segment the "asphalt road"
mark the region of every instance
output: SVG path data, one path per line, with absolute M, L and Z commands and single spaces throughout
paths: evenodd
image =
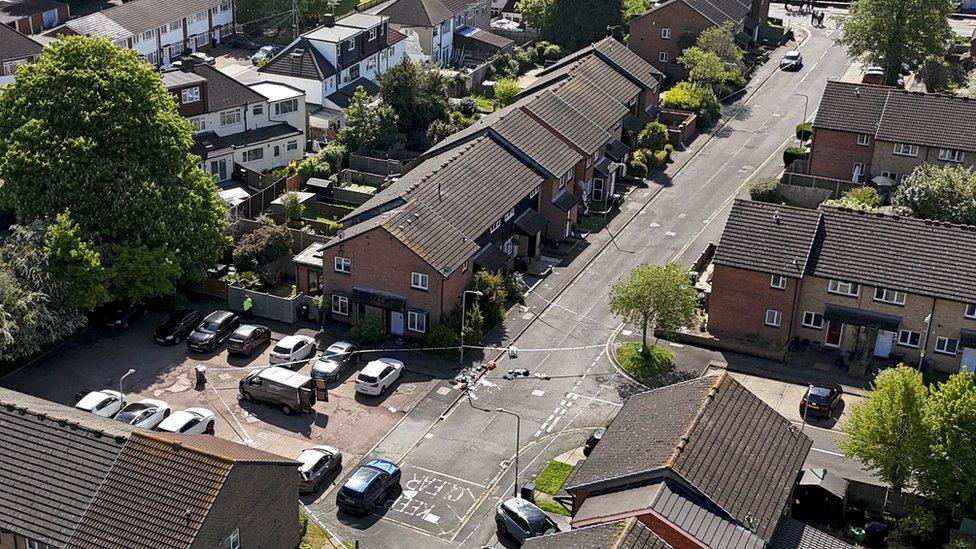
M 559 269 L 536 290 L 541 293 L 564 278 L 580 273 L 552 304 L 530 295 L 524 315 L 537 315 L 527 330 L 513 342 L 521 349 L 517 359 L 502 358 L 497 370 L 487 373 L 470 400 L 464 399 L 440 419 L 423 402 L 373 452 L 397 460 L 403 469 L 403 492 L 370 517 L 356 518 L 336 513 L 332 493 L 321 497 L 312 507 L 317 516 L 344 537 L 359 540 L 367 547 L 478 547 L 508 542 L 496 539 L 492 512 L 499 499 L 513 493 L 516 417 L 495 411 L 498 406 L 519 413 L 521 420 L 520 482 L 537 473 L 545 461 L 582 443 L 592 430 L 610 421 L 628 395 L 641 390 L 615 373 L 602 348 L 618 324 L 606 309 L 608 286 L 639 263 L 663 263 L 676 258 L 689 265 L 708 241 L 718 240 L 733 198 L 744 194 L 745 184 L 756 175 L 773 175 L 781 169 L 781 149 L 788 143 L 804 113 L 804 98 L 793 95 L 795 91 L 809 95 L 810 118 L 827 79 L 842 75 L 849 62 L 843 49 L 832 44 L 836 30 L 816 30 L 800 47 L 807 65 L 797 73 L 776 72 L 777 57 L 759 71 L 752 83 L 759 88 L 734 108 L 734 116 L 671 178 L 631 194 L 611 227 L 616 232 L 611 243 L 608 231 L 591 237 L 590 246 L 569 268 Z M 812 452 L 808 466 L 834 466 L 837 462 L 835 433 L 810 429 L 821 441 L 814 445 L 829 453 Z M 525 368 L 551 377 L 504 380 L 502 374 L 510 368 Z M 581 273 L 578 265 L 600 250 Z M 417 430 L 426 422 L 434 427 Z

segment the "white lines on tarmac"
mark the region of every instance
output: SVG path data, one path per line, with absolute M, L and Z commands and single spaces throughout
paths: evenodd
M 553 412 L 543 423 L 539 430 L 534 434 L 534 438 L 538 438 L 544 433 L 551 433 L 554 427 L 567 412 L 581 399 L 587 400 L 591 402 L 595 400 L 601 402 L 617 405 L 618 404 L 599 399 L 595 397 L 590 397 L 582 395 L 576 392 L 582 382 L 593 369 L 603 356 L 603 352 L 594 359 L 586 370 L 577 380 L 569 392 L 566 393 L 563 398 Z
M 462 482 L 476 486 L 483 489 L 487 489 L 486 486 L 478 483 L 437 471 L 414 465 L 409 465 L 409 467 L 442 477 L 457 481 Z
M 594 397 L 583 395 L 578 395 L 575 393 L 570 393 L 570 395 L 591 401 L 593 401 L 619 407 L 623 405 L 622 404 Z
M 844 455 L 836 452 L 821 449 L 813 447 L 811 450 L 830 455 L 837 457 L 845 458 L 844 457 Z

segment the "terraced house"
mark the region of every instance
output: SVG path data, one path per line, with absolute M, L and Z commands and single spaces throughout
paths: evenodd
M 13 81 L 14 75 L 18 66 L 38 62 L 43 47 L 31 38 L 6 25 L 0 25 L 0 85 L 8 84 Z
M 781 345 L 795 340 L 799 346 L 843 353 L 846 358 L 853 353 L 917 365 L 921 362 L 943 372 L 975 371 L 976 357 L 976 228 L 931 221 L 833 209 L 813 210 L 741 200 L 736 201 L 715 254 L 711 296 L 708 305 L 708 330 L 718 337 L 766 345 Z

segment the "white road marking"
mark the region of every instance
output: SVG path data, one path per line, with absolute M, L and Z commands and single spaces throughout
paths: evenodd
M 413 465 L 412 468 L 427 472 L 428 473 L 442 477 L 448 478 L 457 481 L 466 483 L 483 489 L 487 489 L 486 486 L 478 483 L 461 478 L 457 477 L 433 470 L 418 466 Z
M 843 458 L 844 456 L 845 455 L 835 452 L 821 449 L 813 447 L 811 450 L 834 456 Z
M 572 398 L 581 398 L 585 399 L 589 401 L 594 401 L 614 406 L 618 406 L 619 408 L 622 404 L 594 397 L 583 395 L 574 394 Z

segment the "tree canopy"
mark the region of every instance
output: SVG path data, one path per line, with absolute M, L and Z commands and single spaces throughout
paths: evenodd
M 447 79 L 435 66 L 414 62 L 401 62 L 379 77 L 380 85 L 380 94 L 385 104 L 391 107 L 397 116 L 397 126 L 401 132 L 418 131 L 425 131 L 434 120 L 445 120 L 448 116 Z
M 66 37 L 49 45 L 37 64 L 22 67 L 16 80 L 0 95 L 0 178 L 5 180 L 0 200 L 15 211 L 19 223 L 26 224 L 70 211 L 70 221 L 58 220 L 51 251 L 66 262 L 65 248 L 76 251 L 74 266 L 91 274 L 98 270 L 91 250 L 99 250 L 99 261 L 107 270 L 111 298 L 122 297 L 118 291 L 127 285 L 111 277 L 137 274 L 125 265 L 113 265 L 114 261 L 132 259 L 137 255 L 175 267 L 142 269 L 136 286 L 140 291 L 125 290 L 126 298 L 139 299 L 168 293 L 178 280 L 202 278 L 205 269 L 217 261 L 230 241 L 226 234 L 225 208 L 210 177 L 197 166 L 199 159 L 191 155 L 193 126 L 178 113 L 174 99 L 164 88 L 158 73 L 132 50 L 122 50 L 103 38 Z M 85 307 L 103 298 L 94 294 L 84 300 L 74 293 L 70 302 Z
M 570 50 L 576 50 L 599 40 L 610 34 L 612 29 L 625 21 L 625 13 L 638 12 L 642 5 L 646 5 L 645 0 L 605 0 L 587 3 L 586 9 L 581 9 L 578 0 L 519 0 L 515 7 L 522 15 L 526 25 L 541 31 L 546 40 L 556 43 Z
M 521 89 L 516 80 L 508 77 L 497 82 L 495 88 L 495 98 L 502 107 L 507 106 L 513 102 L 521 90 Z
M 919 467 L 918 482 L 921 491 L 961 509 L 964 515 L 971 516 L 976 512 L 976 462 L 973 457 L 976 446 L 976 387 L 973 374 L 961 373 L 950 377 L 948 381 L 941 383 L 932 391 L 925 408 L 924 422 L 928 435 L 928 445 L 923 466 Z
M 696 318 L 697 294 L 686 273 L 675 262 L 664 265 L 640 265 L 634 268 L 627 279 L 613 283 L 610 288 L 609 311 L 624 321 L 642 327 L 642 347 L 647 349 L 647 331 L 649 325 L 667 333 L 692 324 Z
M 878 193 L 874 188 L 864 186 L 851 189 L 843 193 L 841 199 L 833 199 L 825 201 L 823 204 L 825 206 L 857 211 L 874 211 L 880 207 L 881 203 L 881 198 Z
M 898 186 L 893 201 L 895 212 L 901 215 L 968 225 L 976 225 L 976 169 L 960 166 L 948 166 L 944 167 L 928 164 L 924 164 L 915 168 L 911 175 Z
M 395 140 L 397 132 L 398 115 L 390 105 L 378 102 L 366 94 L 362 86 L 358 86 L 349 105 L 344 112 L 345 122 L 336 139 L 349 151 L 356 151 L 367 146 L 385 146 L 390 144 Z

